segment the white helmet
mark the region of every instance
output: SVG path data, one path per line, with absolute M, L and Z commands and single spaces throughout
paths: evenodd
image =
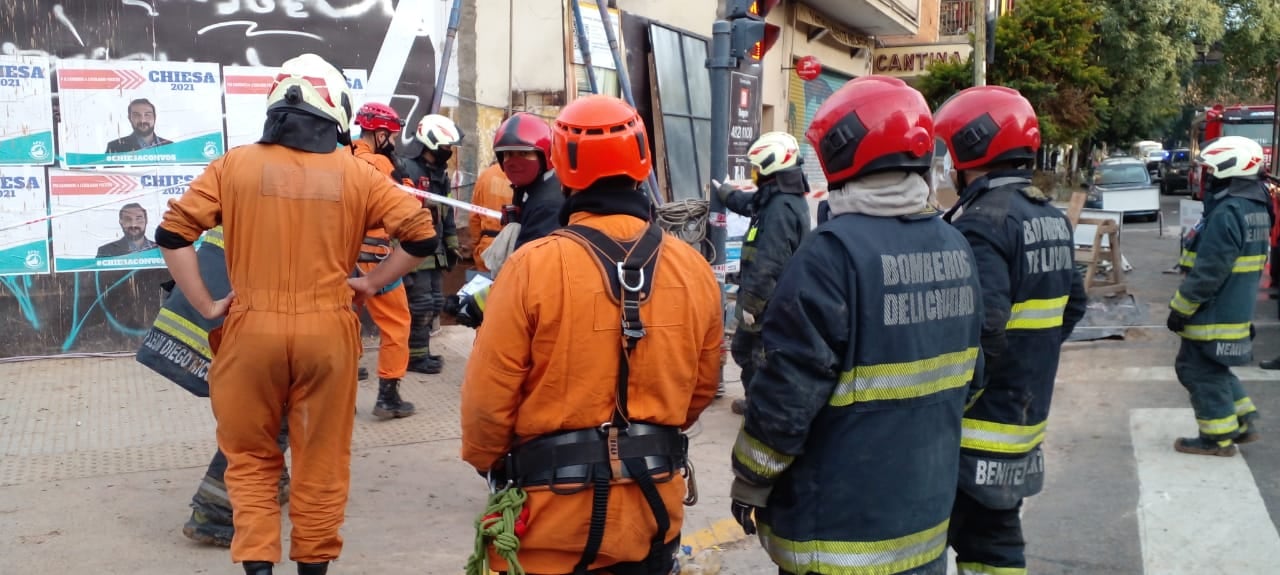
M 433 152 L 443 146 L 453 146 L 458 144 L 462 138 L 461 133 L 453 121 L 445 116 L 437 114 L 430 114 L 423 117 L 418 124 L 416 132 L 416 139 Z
M 1212 176 L 1221 179 L 1236 177 L 1250 177 L 1258 175 L 1264 161 L 1264 148 L 1254 140 L 1239 136 L 1223 136 L 1207 143 L 1196 158 L 1197 163 L 1204 165 Z
M 748 153 L 748 159 L 762 177 L 799 165 L 800 153 L 797 141 L 794 137 L 785 132 L 767 132 L 750 145 Z
M 340 133 L 349 133 L 353 110 L 352 99 L 346 79 L 341 72 L 318 55 L 306 53 L 284 62 L 268 95 L 268 108 L 285 107 L 296 109 L 336 123 Z

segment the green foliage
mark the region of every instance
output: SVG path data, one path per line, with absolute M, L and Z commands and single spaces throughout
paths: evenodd
M 1087 0 L 1022 0 L 1015 11 L 999 18 L 995 32 L 995 63 L 988 68 L 988 84 L 1006 86 L 1019 90 L 1032 104 L 1040 115 L 1042 138 L 1049 143 L 1070 143 L 1090 135 L 1098 128 L 1098 112 L 1106 108 L 1107 102 L 1101 91 L 1110 82 L 1106 70 L 1095 64 L 1090 49 L 1095 39 L 1094 28 L 1100 15 Z M 965 63 L 933 62 L 919 87 L 930 103 L 936 107 L 957 91 L 972 85 L 972 58 Z
M 1221 63 L 1201 68 L 1192 87 L 1195 105 L 1225 104 L 1249 104 L 1270 103 L 1274 101 L 1278 71 L 1276 67 L 1280 60 L 1280 0 L 1205 0 L 1218 8 L 1223 20 L 1224 30 L 1216 47 L 1221 56 Z
M 1223 30 L 1222 10 L 1214 0 L 1104 0 L 1098 3 L 1101 14 L 1098 24 L 1098 41 L 1094 47 L 1099 62 L 1109 70 L 1112 82 L 1105 92 L 1112 106 L 1102 115 L 1100 139 L 1119 144 L 1163 136 L 1182 114 L 1185 98 L 1184 86 L 1197 55 L 1196 44 L 1209 45 L 1221 38 Z

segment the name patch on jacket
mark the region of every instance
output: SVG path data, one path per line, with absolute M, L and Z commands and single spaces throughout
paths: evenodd
M 941 287 L 936 284 L 968 279 L 973 275 L 973 267 L 968 252 L 961 250 L 946 250 L 881 256 L 883 284 L 887 288 L 902 286 L 917 286 L 909 291 L 884 294 L 884 326 L 906 325 L 971 315 L 975 313 L 975 295 L 972 285 Z
M 1255 212 L 1244 215 L 1244 218 L 1247 225 L 1246 238 L 1246 242 L 1255 242 L 1270 241 L 1271 222 L 1269 214 L 1265 212 Z
M 1023 221 L 1025 254 L 1029 273 L 1045 273 L 1073 269 L 1073 235 L 1067 220 L 1061 217 L 1045 216 L 1033 218 Z M 1060 245 L 1037 245 L 1051 242 Z

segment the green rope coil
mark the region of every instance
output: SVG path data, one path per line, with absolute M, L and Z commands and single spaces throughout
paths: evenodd
M 489 575 L 489 558 L 486 547 L 491 542 L 498 556 L 508 562 L 508 575 L 525 575 L 525 571 L 516 558 L 521 544 L 515 533 L 515 523 L 527 499 L 525 491 L 519 488 L 507 488 L 492 494 L 489 498 L 486 507 L 475 522 L 477 532 L 475 550 L 466 563 L 466 575 Z M 497 517 L 488 517 L 496 513 Z

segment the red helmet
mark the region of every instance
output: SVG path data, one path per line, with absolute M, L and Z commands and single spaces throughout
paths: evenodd
M 896 170 L 926 172 L 931 166 L 934 143 L 932 121 L 927 103 L 921 94 L 900 79 L 883 76 L 866 76 L 849 81 L 828 98 L 817 111 L 805 135 L 816 151 L 830 187 L 834 188 L 848 181 L 877 172 Z
M 394 132 L 402 130 L 403 124 L 396 111 L 388 105 L 370 102 L 361 106 L 356 115 L 355 123 L 363 130 L 371 130 L 384 129 Z
M 533 114 L 522 112 L 517 112 L 501 124 L 496 131 L 493 146 L 495 154 L 501 163 L 501 153 L 505 151 L 536 151 L 541 153 L 544 161 L 549 161 L 551 154 L 551 146 L 552 134 L 551 129 L 543 119 Z
M 1033 160 L 1041 142 L 1041 137 L 1036 113 L 1029 102 L 1016 90 L 1001 86 L 980 86 L 965 89 L 954 95 L 941 105 L 934 116 L 937 136 L 946 142 L 956 170 L 979 168 L 996 162 Z
M 646 180 L 652 169 L 645 127 L 636 110 L 619 98 L 602 95 L 590 95 L 575 100 L 564 107 L 554 123 L 551 161 L 562 184 L 571 190 L 584 190 L 600 179 L 613 176 L 626 176 L 638 182 Z

